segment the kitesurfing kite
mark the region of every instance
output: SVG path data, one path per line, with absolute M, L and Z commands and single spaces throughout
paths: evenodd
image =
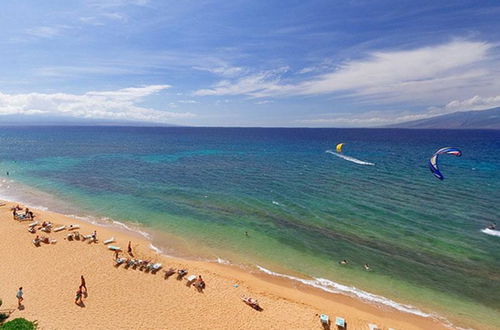
M 342 152 L 342 148 L 344 144 L 345 143 L 339 143 L 338 145 L 337 143 L 336 150 L 339 154 L 340 153 Z
M 446 147 L 440 149 L 433 154 L 429 161 L 429 168 L 433 175 L 440 180 L 444 180 L 444 176 L 441 173 L 438 167 L 438 156 L 442 154 L 446 154 L 453 155 L 459 157 L 463 154 L 462 153 L 458 148 L 450 147 Z

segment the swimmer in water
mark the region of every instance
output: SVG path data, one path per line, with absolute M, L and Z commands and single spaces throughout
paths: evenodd
M 372 270 L 371 269 L 369 265 L 370 264 L 365 263 L 364 265 L 364 269 L 368 271 Z
M 339 264 L 344 265 L 348 264 L 348 261 L 345 259 L 341 260 L 343 261 L 339 261 Z

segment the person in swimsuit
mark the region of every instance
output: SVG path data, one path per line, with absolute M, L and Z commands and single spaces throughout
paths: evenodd
M 81 291 L 83 287 L 84 288 L 86 293 L 87 291 L 86 282 L 84 277 L 85 276 L 81 275 L 81 284 L 79 288 L 80 292 Z
M 20 287 L 16 295 L 16 296 L 18 300 L 18 307 L 20 307 L 23 300 L 24 300 L 23 295 L 22 287 Z

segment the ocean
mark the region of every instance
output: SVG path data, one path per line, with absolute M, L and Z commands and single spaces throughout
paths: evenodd
M 416 314 L 447 318 L 453 322 L 466 317 L 500 327 L 500 232 L 482 231 L 489 223 L 499 220 L 500 202 L 500 131 L 456 130 L 253 128 L 210 128 L 64 127 L 1 127 L 0 132 L 0 197 L 104 223 L 119 223 L 140 231 L 150 239 L 152 246 L 166 254 L 236 264 L 278 276 L 287 277 L 331 292 L 340 292 Z M 428 159 L 438 149 L 446 146 L 459 147 L 463 153 L 462 157 L 442 155 L 439 160 L 445 180 L 441 181 L 433 177 L 427 166 Z M 335 145 L 345 143 L 342 155 L 335 153 Z M 343 259 L 350 261 L 346 266 L 338 263 Z M 364 269 L 364 263 L 370 264 L 371 272 Z

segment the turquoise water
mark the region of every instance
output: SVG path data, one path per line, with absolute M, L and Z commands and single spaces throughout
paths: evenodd
M 209 259 L 221 258 L 236 263 L 261 266 L 279 273 L 292 273 L 296 276 L 331 280 L 384 296 L 402 303 L 415 305 L 426 312 L 436 311 L 449 317 L 474 317 L 496 326 L 500 317 L 500 238 L 479 231 L 498 217 L 500 197 L 500 131 L 474 131 L 331 129 L 157 128 L 53 128 L 0 128 L 0 173 L 8 179 L 0 188 L 2 196 L 36 199 L 37 203 L 68 213 L 110 218 L 166 233 L 152 236 L 154 243 L 169 253 L 184 254 L 195 253 Z M 463 157 L 444 156 L 440 158 L 445 181 L 436 180 L 427 169 L 427 161 L 434 151 L 443 146 L 461 147 Z M 327 152 L 340 142 L 345 142 L 344 154 L 352 159 L 344 159 Z M 29 185 L 34 190 L 28 192 L 14 187 L 16 182 Z M 340 266 L 337 261 L 348 258 L 349 266 Z M 371 264 L 372 272 L 362 270 L 365 263 Z

